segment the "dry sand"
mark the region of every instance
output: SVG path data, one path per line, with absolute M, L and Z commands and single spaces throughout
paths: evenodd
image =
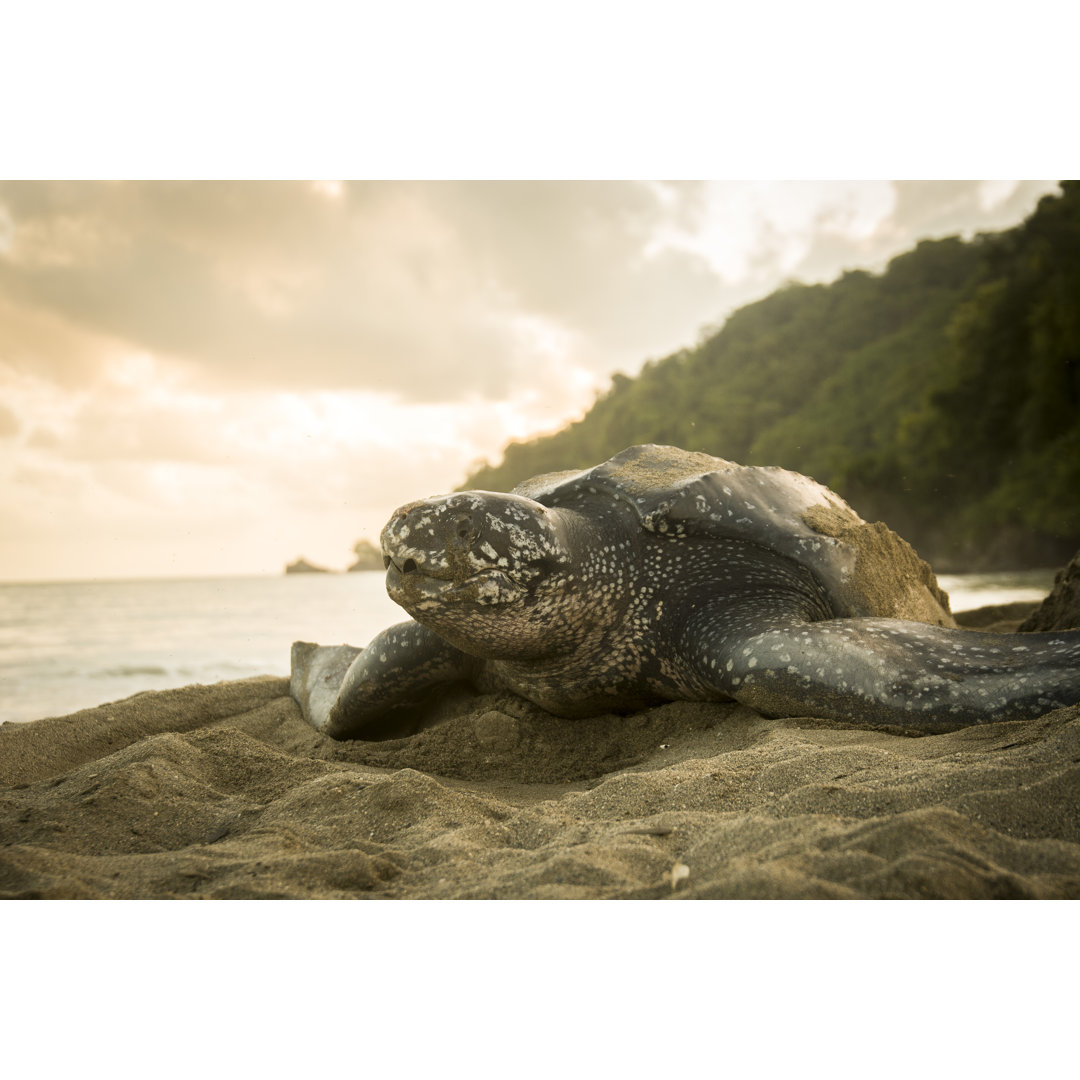
M 445 700 L 440 723 L 406 739 L 338 744 L 307 727 L 282 678 L 264 678 L 141 695 L 67 717 L 0 726 L 0 897 L 25 898 L 1080 898 L 1080 707 L 1059 710 L 1034 721 L 1001 723 L 918 737 L 810 719 L 768 720 L 741 706 L 670 703 L 633 716 L 560 721 L 509 695 Z

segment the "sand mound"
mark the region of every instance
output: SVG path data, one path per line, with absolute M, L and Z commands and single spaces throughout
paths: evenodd
M 1052 590 L 1043 602 L 1020 627 L 1022 632 L 1061 630 L 1080 627 L 1080 552 L 1077 552 L 1066 566 L 1057 572 Z
M 1059 710 L 1035 721 L 995 724 L 919 738 L 813 720 L 767 720 L 740 706 L 671 703 L 633 716 L 561 722 L 512 697 L 465 697 L 443 703 L 442 723 L 408 738 L 376 743 L 334 743 L 305 725 L 283 679 L 265 678 L 149 694 L 66 717 L 0 727 L 0 886 L 0 897 L 294 898 L 1080 897 L 1080 707 Z

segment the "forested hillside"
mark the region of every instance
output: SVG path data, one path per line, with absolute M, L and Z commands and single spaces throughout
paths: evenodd
M 550 436 L 508 446 L 502 465 L 478 469 L 463 486 L 503 491 L 536 472 L 592 466 L 633 443 L 667 443 L 749 464 L 774 464 L 807 473 L 838 491 L 866 518 L 886 520 L 942 570 L 1058 565 L 1080 546 L 1080 182 L 1064 182 L 1061 195 L 1045 197 L 1023 225 L 995 235 L 927 241 L 892 260 L 882 275 L 851 271 L 830 285 L 790 285 L 734 313 L 719 330 L 693 347 L 647 365 L 633 380 L 619 374 L 582 420 Z

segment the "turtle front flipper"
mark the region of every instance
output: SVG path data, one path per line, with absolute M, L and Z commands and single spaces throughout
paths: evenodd
M 1080 631 L 1000 635 L 945 628 L 901 620 L 874 618 L 847 618 L 791 625 L 745 636 L 727 634 L 722 655 L 705 658 L 717 689 L 769 716 L 810 716 L 925 730 L 945 730 L 976 723 L 1032 718 L 1056 708 L 1080 702 Z
M 348 646 L 320 646 L 301 641 L 292 645 L 290 695 L 298 702 L 306 720 L 319 731 L 335 739 L 385 737 L 422 704 L 435 688 L 470 679 L 476 661 L 417 623 L 410 621 L 394 625 L 376 636 L 364 650 Z

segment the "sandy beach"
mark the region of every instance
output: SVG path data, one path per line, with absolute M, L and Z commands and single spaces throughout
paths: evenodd
M 996 723 L 923 737 L 811 719 L 769 720 L 738 704 L 669 703 L 635 715 L 561 721 L 512 696 L 467 696 L 441 702 L 438 723 L 410 737 L 380 742 L 334 742 L 308 727 L 282 678 L 266 677 L 146 694 L 68 716 L 0 727 L 0 896 L 7 898 L 636 898 L 1080 898 L 1080 707 L 1062 708 L 1033 721 Z

